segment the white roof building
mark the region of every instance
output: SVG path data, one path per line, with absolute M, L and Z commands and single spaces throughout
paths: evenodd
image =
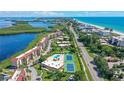
M 124 36 L 116 36 L 118 37 L 113 36 L 111 40 L 111 44 L 113 44 L 119 46 L 124 46 Z
M 98 32 L 99 35 L 104 36 L 109 36 L 111 34 L 110 30 L 100 29 Z

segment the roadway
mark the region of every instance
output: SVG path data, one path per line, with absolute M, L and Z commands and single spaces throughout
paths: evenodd
M 78 39 L 79 38 L 75 31 L 74 30 L 72 26 L 69 27 L 70 31 L 72 31 L 73 35 L 74 33 L 75 40 L 80 50 L 82 56 L 91 74 L 93 80 L 98 81 L 102 81 L 103 79 L 98 76 L 98 72 L 93 68 L 97 67 L 91 62 L 93 62 L 93 58 L 89 56 L 89 55 L 82 42 L 79 42 Z

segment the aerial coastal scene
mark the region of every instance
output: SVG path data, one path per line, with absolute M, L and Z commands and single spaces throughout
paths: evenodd
M 93 11 L 51 11 L 1 11 L 0 14 L 0 81 L 123 81 L 124 79 L 124 11 L 119 12 L 115 12 L 107 11 L 109 12 Z

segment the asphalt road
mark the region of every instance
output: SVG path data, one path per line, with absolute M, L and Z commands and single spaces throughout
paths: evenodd
M 98 72 L 93 68 L 97 67 L 91 62 L 93 62 L 93 58 L 89 56 L 89 55 L 83 44 L 83 43 L 78 41 L 78 36 L 71 26 L 70 27 L 70 32 L 71 30 L 74 35 L 79 48 L 81 52 L 83 58 L 90 72 L 93 79 L 93 80 L 98 81 L 103 81 L 103 79 L 98 76 Z

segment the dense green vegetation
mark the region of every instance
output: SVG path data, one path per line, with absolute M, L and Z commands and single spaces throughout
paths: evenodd
M 99 74 L 99 76 L 105 78 L 103 79 L 112 80 L 119 80 L 123 78 L 124 76 L 124 74 L 119 72 L 121 71 L 115 66 L 113 68 L 109 69 L 107 62 L 107 61 L 100 56 L 96 56 L 94 59 L 95 65 L 96 63 L 97 68 L 96 68 Z
M 15 24 L 28 24 L 28 21 L 23 21 L 19 20 L 21 21 L 13 21 L 17 23 Z
M 111 56 L 115 58 L 120 58 L 118 59 L 123 60 L 124 58 L 124 54 L 123 56 L 124 51 L 124 47 L 120 47 L 105 45 L 101 45 L 99 39 L 101 38 L 95 33 L 84 33 L 80 32 L 79 37 L 80 39 L 79 40 L 84 43 L 85 47 L 86 46 L 90 53 L 91 53 L 95 54 L 94 59 L 94 63 L 95 63 L 97 67 L 96 69 L 98 70 L 99 74 L 99 76 L 105 78 L 103 79 L 112 80 L 116 80 L 121 79 L 116 77 L 122 77 L 122 72 L 121 74 L 119 73 L 115 75 L 115 73 L 116 73 L 118 69 L 117 70 L 118 65 L 116 68 L 115 70 L 115 68 L 109 69 L 107 61 L 104 58 L 104 57 Z
M 82 41 L 87 48 L 88 46 L 88 49 L 91 50 L 89 51 L 98 55 L 104 56 L 102 57 L 108 56 L 117 57 L 122 60 L 123 58 L 124 60 L 124 54 L 123 56 L 124 51 L 124 47 L 120 47 L 105 45 L 101 45 L 99 39 L 101 38 L 95 33 L 88 33 L 90 34 L 86 33 L 80 33 L 80 36 L 79 36 L 81 43 Z
M 10 27 L 6 28 L 1 28 L 0 31 L 0 35 L 14 34 L 25 33 L 37 33 L 45 31 L 45 29 L 43 28 L 37 28 L 30 26 L 32 25 L 24 24 L 16 24 L 18 25 L 14 25 Z

